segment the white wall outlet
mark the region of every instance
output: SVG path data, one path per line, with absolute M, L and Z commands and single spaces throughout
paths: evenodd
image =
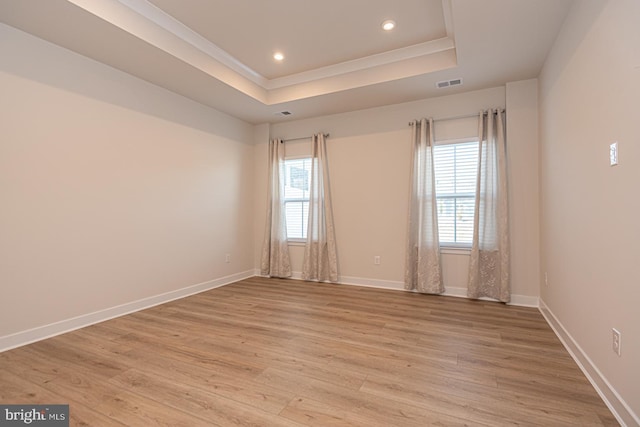
M 374 256 L 374 265 L 380 265 L 381 263 L 381 257 L 379 256 Z
M 619 356 L 621 356 L 621 334 L 617 329 L 613 328 L 612 331 L 612 340 L 613 338 L 612 345 L 613 351 Z
M 546 272 L 545 271 L 544 276 L 545 286 L 548 286 L 549 285 L 548 280 L 548 273 Z
M 618 165 L 618 142 L 613 142 L 615 143 L 610 144 L 610 153 L 609 151 L 610 157 L 610 166 L 613 166 Z
M 231 256 L 228 252 L 225 256 L 225 263 L 230 263 L 230 260 Z

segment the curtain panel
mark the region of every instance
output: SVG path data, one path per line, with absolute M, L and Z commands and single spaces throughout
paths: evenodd
M 435 186 L 434 161 L 433 156 L 434 134 L 432 118 L 411 122 L 412 162 L 411 167 L 410 200 L 407 239 L 405 275 L 405 289 L 425 293 L 438 294 L 444 292 L 439 245 L 437 209 Z
M 474 216 L 474 231 L 470 261 L 468 292 L 470 298 L 490 297 L 505 302 L 510 302 L 509 250 L 507 174 L 505 124 L 505 111 L 500 109 L 482 112 L 479 117 L 479 157 L 476 190 L 476 200 Z
M 307 237 L 304 253 L 302 275 L 303 280 L 338 282 L 337 252 L 331 200 L 326 143 L 325 135 L 321 133 L 312 136 L 312 163 L 309 199 L 309 211 Z
M 283 141 L 275 139 L 269 142 L 269 164 L 268 197 L 267 215 L 261 261 L 261 274 L 270 277 L 288 277 L 292 276 L 287 237 L 286 216 L 284 201 L 284 162 L 285 150 Z

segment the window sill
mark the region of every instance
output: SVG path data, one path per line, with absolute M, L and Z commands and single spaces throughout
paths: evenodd
M 462 255 L 466 255 L 466 256 L 470 255 L 471 249 L 470 247 L 440 247 L 440 252 L 441 254 Z
M 293 240 L 290 239 L 287 242 L 289 247 L 290 246 L 305 246 L 306 242 L 306 240 L 297 240 L 299 239 Z

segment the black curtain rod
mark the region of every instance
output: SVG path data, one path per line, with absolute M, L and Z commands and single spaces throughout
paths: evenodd
M 311 139 L 313 137 L 311 136 L 307 136 L 309 137 L 304 137 L 292 138 L 281 140 L 282 143 L 291 141 L 307 139 Z M 323 137 L 327 138 L 331 135 L 328 133 L 327 133 L 323 135 L 325 136 Z

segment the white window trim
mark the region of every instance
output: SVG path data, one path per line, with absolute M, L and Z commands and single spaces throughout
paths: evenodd
M 446 243 L 441 243 L 439 247 L 440 247 L 440 253 L 442 254 L 465 255 L 469 255 L 472 248 L 472 244 L 466 245 L 468 244 Z M 451 139 L 439 140 L 434 141 L 434 145 L 447 145 L 464 143 L 480 141 L 476 135 L 472 137 L 458 138 Z
M 287 237 L 287 242 L 288 246 L 306 246 L 306 238 L 291 238 Z M 285 156 L 284 161 L 291 160 L 308 159 L 312 159 L 311 153 L 307 155 Z M 304 201 L 310 201 L 307 199 L 290 199 L 286 201 L 293 201 L 291 202 L 299 201 L 297 202 Z
M 447 244 L 440 246 L 440 254 L 461 255 L 470 255 L 472 247 L 464 245 L 458 246 L 454 246 L 451 244 Z
M 289 156 L 285 156 L 284 160 L 286 161 L 289 160 L 310 159 L 312 159 L 312 157 L 310 153 L 309 155 L 305 155 Z M 473 139 L 476 140 L 478 139 Z
M 435 141 L 434 145 L 446 145 L 464 143 L 472 142 L 476 142 L 478 141 L 478 137 L 474 136 L 475 137 L 458 138 L 454 139 L 438 140 Z

